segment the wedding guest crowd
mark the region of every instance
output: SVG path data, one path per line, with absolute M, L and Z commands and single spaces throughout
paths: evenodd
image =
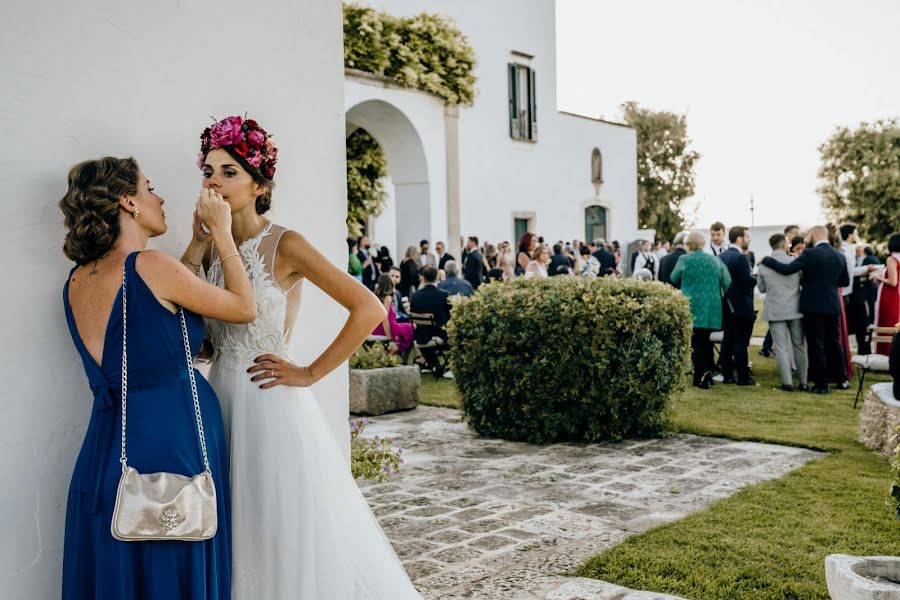
M 893 234 L 886 244 L 890 255 L 882 268 L 871 247 L 860 246 L 858 227 L 850 222 L 839 227 L 818 225 L 803 233 L 794 224 L 768 239 L 772 251 L 754 271 L 755 259 L 750 251 L 750 230 L 742 226 L 727 228 L 719 221 L 709 227 L 709 240 L 702 241 L 705 254 L 719 260 L 728 272 L 729 285 L 713 269 L 705 271 L 692 255 L 701 234 L 677 235 L 669 251 L 659 259 L 659 279 L 680 289 L 690 298 L 694 324 L 692 351 L 694 366 L 694 384 L 705 389 L 711 381 L 755 386 L 747 356 L 756 315 L 754 300 L 756 290 L 765 295 L 762 317 L 770 327 L 760 355 L 775 356 L 781 378 L 780 390 L 828 393 L 832 384 L 846 390 L 852 375 L 850 336 L 854 337 L 859 355 L 870 353 L 868 324 L 891 328 L 900 321 L 900 297 L 898 293 L 898 267 L 900 263 L 900 234 Z M 721 326 L 721 347 L 717 378 L 709 378 L 709 332 L 704 326 Z M 648 248 L 644 243 L 635 259 L 636 265 L 646 268 Z M 720 321 L 703 310 L 718 301 L 720 308 Z M 879 354 L 890 355 L 891 345 L 885 342 L 875 349 Z
M 465 238 L 459 260 L 447 253 L 444 241 L 435 242 L 432 254 L 429 239 L 407 249 L 397 267 L 386 248 L 374 244 L 365 236 L 348 240 L 348 271 L 372 289 L 392 308 L 378 330 L 392 338 L 399 350 L 408 350 L 415 336 L 409 318 L 410 304 L 433 310 L 439 304 L 442 324 L 452 305 L 444 297 L 472 295 L 483 283 L 518 278 L 543 278 L 561 276 L 598 277 L 622 277 L 626 272 L 639 279 L 656 280 L 680 289 L 690 301 L 693 320 L 692 351 L 693 384 L 706 390 L 716 382 L 746 386 L 756 385 L 748 354 L 757 313 L 755 302 L 756 290 L 765 298 L 760 316 L 769 326 L 760 354 L 776 359 L 781 380 L 780 390 L 828 393 L 830 384 L 846 389 L 852 376 L 850 337 L 854 339 L 858 353 L 892 354 L 890 343 L 869 348 L 868 326 L 892 327 L 900 321 L 900 233 L 887 240 L 888 258 L 882 265 L 872 247 L 861 244 L 857 225 L 815 226 L 804 232 L 795 224 L 768 238 L 772 253 L 758 264 L 750 249 L 750 229 L 739 225 L 728 228 L 718 220 L 709 227 L 708 234 L 680 232 L 670 241 L 639 240 L 623 270 L 621 245 L 601 239 L 560 241 L 550 245 L 532 231 L 522 234 L 514 247 L 508 240 L 494 244 L 472 236 Z M 710 338 L 721 331 L 719 362 L 714 364 L 714 345 Z

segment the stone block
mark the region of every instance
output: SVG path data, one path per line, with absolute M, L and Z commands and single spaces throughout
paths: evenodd
M 827 556 L 825 562 L 827 588 L 832 600 L 900 600 L 900 557 L 860 557 L 838 554 Z
M 894 449 L 898 442 L 898 436 L 893 431 L 894 426 L 900 423 L 900 402 L 892 396 L 892 382 L 874 384 L 866 395 L 860 414 L 860 419 L 858 437 L 859 441 L 874 451 L 885 455 L 892 454 Z
M 421 378 L 418 366 L 400 366 L 374 369 L 350 369 L 349 388 L 350 413 L 363 415 L 377 415 L 416 408 L 420 399 Z

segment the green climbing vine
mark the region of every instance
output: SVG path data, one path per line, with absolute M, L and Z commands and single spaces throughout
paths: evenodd
M 442 98 L 450 105 L 471 105 L 475 97 L 475 78 L 476 55 L 467 38 L 458 28 L 454 20 L 444 15 L 423 13 L 412 17 L 397 17 L 368 7 L 345 3 L 343 7 L 344 49 L 344 62 L 346 67 L 386 76 L 404 86 L 425 90 Z

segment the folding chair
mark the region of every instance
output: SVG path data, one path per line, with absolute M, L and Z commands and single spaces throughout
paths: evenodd
M 426 367 L 430 369 L 435 379 L 440 379 L 447 370 L 447 359 L 444 352 L 448 347 L 447 342 L 441 337 L 437 336 L 433 336 L 428 342 L 420 344 L 417 340 L 415 346 L 425 363 Z M 410 321 L 417 327 L 429 327 L 433 330 L 438 330 L 441 328 L 436 325 L 435 316 L 431 313 L 418 313 L 410 312 Z
M 880 354 L 857 355 L 852 356 L 851 361 L 857 368 L 859 380 L 858 390 L 856 396 L 853 407 L 856 408 L 863 388 L 865 376 L 869 372 L 889 372 L 889 356 Z M 871 324 L 867 329 L 867 339 L 872 348 L 877 343 L 891 343 L 895 332 L 894 327 L 878 327 Z

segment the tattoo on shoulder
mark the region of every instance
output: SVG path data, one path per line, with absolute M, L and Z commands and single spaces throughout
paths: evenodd
M 93 265 L 92 269 L 89 274 L 91 276 L 97 275 L 99 273 L 98 268 L 98 261 L 95 261 Z

